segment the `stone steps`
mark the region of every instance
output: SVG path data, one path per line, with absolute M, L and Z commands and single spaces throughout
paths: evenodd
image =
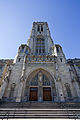
M 66 102 L 67 103 L 62 102 L 64 103 L 53 102 L 55 103 L 51 102 L 45 102 L 41 103 L 37 102 L 23 102 L 19 103 L 13 102 L 12 103 L 6 102 L 7 103 L 2 103 L 0 104 L 0 108 L 53 108 L 51 109 L 56 108 L 75 108 L 73 107 L 78 108 L 80 108 L 80 103 L 68 103 Z
M 72 118 L 79 119 L 80 117 L 80 110 L 76 109 L 67 109 L 69 110 L 65 109 L 0 109 L 0 116 L 1 120 L 3 118 L 68 118 L 72 119 L 70 118 L 74 119 Z
M 61 103 L 45 102 L 41 103 L 37 102 L 24 102 L 26 103 L 20 102 L 22 103 L 1 103 L 0 106 L 0 117 L 1 119 L 6 118 L 62 118 L 60 119 L 67 118 L 74 119 L 74 118 L 76 119 L 80 119 L 80 103 Z

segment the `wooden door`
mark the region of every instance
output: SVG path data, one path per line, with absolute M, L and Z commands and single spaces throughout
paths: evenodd
M 30 95 L 29 100 L 32 101 L 37 101 L 38 97 L 38 91 L 37 87 L 31 87 L 30 90 Z
M 51 88 L 49 87 L 44 87 L 43 90 L 43 100 L 46 101 L 51 101 L 52 100 L 51 93 Z

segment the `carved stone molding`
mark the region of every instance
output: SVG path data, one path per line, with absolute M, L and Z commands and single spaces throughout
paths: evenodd
M 23 82 L 24 81 L 24 77 L 23 76 L 20 78 L 20 82 Z
M 56 80 L 57 82 L 61 81 L 61 78 L 58 76 Z

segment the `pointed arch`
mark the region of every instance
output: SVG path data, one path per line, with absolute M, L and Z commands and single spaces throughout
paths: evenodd
M 47 74 L 48 78 L 50 76 L 52 78 L 54 83 L 56 83 L 56 79 L 53 72 L 49 69 L 47 68 L 49 67 L 45 67 L 45 69 L 43 66 L 39 67 L 34 68 L 36 67 L 32 68 L 31 69 L 28 73 L 27 71 L 28 74 L 24 77 L 26 77 L 26 83 L 30 77 L 30 76 L 32 73 L 35 77 L 36 73 L 37 72 L 38 72 L 42 70 L 47 73 L 49 74 Z M 48 76 L 48 75 L 49 75 L 49 76 Z
M 55 84 L 55 80 L 54 76 L 52 76 L 50 72 L 42 68 L 37 68 L 35 69 L 34 69 L 29 73 L 27 77 L 26 82 L 29 82 L 30 85 L 30 80 L 31 82 L 32 78 L 37 77 L 36 75 L 40 72 L 43 72 L 41 73 L 45 75 L 43 75 L 44 81 L 45 83 L 45 79 L 47 82 L 49 78 L 50 82 L 51 85 L 53 81 L 53 84 Z
M 42 68 L 36 68 L 38 69 L 33 69 L 31 72 L 30 70 L 30 74 L 29 72 L 26 80 L 25 93 L 25 95 L 27 95 L 28 100 L 31 100 L 29 101 L 34 100 L 32 101 L 43 99 L 45 102 L 45 100 L 48 101 L 52 101 L 57 94 L 56 93 L 55 81 L 53 76 L 52 76 L 50 72 Z M 40 97 L 41 96 L 43 97 Z

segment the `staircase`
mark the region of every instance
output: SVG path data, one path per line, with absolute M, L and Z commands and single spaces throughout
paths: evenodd
M 0 117 L 1 119 L 6 118 L 59 118 L 61 119 L 66 118 L 75 119 L 73 118 L 77 119 L 80 119 L 80 103 L 59 103 L 45 102 L 41 103 L 37 102 L 29 102 L 25 103 L 27 102 L 23 103 L 22 102 L 20 103 L 1 103 L 0 106 Z

